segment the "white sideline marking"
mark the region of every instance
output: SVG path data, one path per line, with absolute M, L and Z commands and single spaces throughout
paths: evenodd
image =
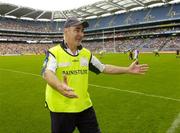
M 167 133 L 175 133 L 176 129 L 179 127 L 180 123 L 180 112 L 173 122 L 170 127 L 166 132 Z
M 93 86 L 95 87 L 108 89 L 118 91 L 126 92 L 135 94 L 142 95 L 149 97 L 152 97 L 159 98 L 167 100 L 171 100 L 175 101 L 180 102 L 180 99 L 177 99 L 163 96 L 158 95 L 148 94 L 140 92 L 127 90 L 117 88 L 111 87 L 102 86 L 90 84 L 88 85 Z
M 111 87 L 102 86 L 93 84 L 88 84 L 89 86 L 93 86 L 99 88 L 105 88 L 106 89 L 118 91 L 131 93 L 134 94 L 141 95 L 149 97 L 153 97 L 162 99 L 169 100 L 173 101 L 180 102 L 180 99 L 176 99 L 174 98 L 168 97 L 157 95 L 149 94 L 136 91 L 133 91 L 121 89 L 117 88 Z M 12 72 L 24 74 L 29 75 L 40 77 L 43 77 L 40 75 L 31 73 L 19 71 L 8 69 L 0 68 L 0 70 Z
M 8 69 L 0 68 L 0 70 L 12 72 L 24 74 L 29 75 L 37 76 L 38 77 L 43 77 L 40 75 L 31 73 L 19 71 L 14 70 L 10 69 Z

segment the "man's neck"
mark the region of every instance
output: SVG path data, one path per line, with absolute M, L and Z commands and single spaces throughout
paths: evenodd
M 73 44 L 69 43 L 66 41 L 65 40 L 65 45 L 67 45 L 67 46 L 71 51 L 73 54 L 76 54 L 77 48 L 78 47 Z
M 69 48 L 73 54 L 75 54 L 77 50 L 77 47 L 73 46 L 69 45 L 71 46 L 68 45 Z

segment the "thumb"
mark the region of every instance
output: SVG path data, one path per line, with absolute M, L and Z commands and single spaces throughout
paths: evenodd
M 63 80 L 66 85 L 68 85 L 67 78 L 68 77 L 64 74 L 63 76 Z
M 140 62 L 136 59 L 132 64 L 134 67 L 134 65 L 138 65 L 139 63 Z

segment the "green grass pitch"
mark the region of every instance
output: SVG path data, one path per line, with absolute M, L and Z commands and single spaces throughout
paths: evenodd
M 150 68 L 146 75 L 109 75 L 103 74 L 97 75 L 93 73 L 90 73 L 89 80 L 89 90 L 101 129 L 103 133 L 166 133 L 180 112 L 180 59 L 176 58 L 174 54 L 161 54 L 160 57 L 156 57 L 152 54 L 140 54 L 139 62 L 148 64 Z M 44 56 L 14 56 L 10 57 L 6 56 L 0 56 L 0 133 L 50 133 L 50 122 L 49 111 L 44 106 L 45 82 L 39 75 L 42 67 Z M 104 63 L 106 63 L 123 66 L 127 66 L 131 63 L 126 54 L 107 54 L 100 60 Z M 174 133 L 180 133 L 180 125 L 174 128 Z M 102 87 L 93 86 L 95 85 L 101 86 Z

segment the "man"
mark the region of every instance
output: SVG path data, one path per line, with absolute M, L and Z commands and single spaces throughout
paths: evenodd
M 130 49 L 129 52 L 129 59 L 132 60 L 133 60 L 133 50 Z
M 103 57 L 105 53 L 105 50 L 102 50 L 99 52 L 100 58 L 104 58 Z
M 138 48 L 137 50 L 136 48 L 134 51 L 134 60 L 138 60 L 139 52 Z
M 84 34 L 84 28 L 87 28 L 89 24 L 84 21 L 79 21 L 76 17 L 68 18 L 64 25 L 64 39 L 61 44 L 49 49 L 48 56 L 47 56 L 44 64 L 43 75 L 44 79 L 47 81 L 46 92 L 46 102 L 49 109 L 50 110 L 52 133 L 72 133 L 76 126 L 80 133 L 101 133 L 96 117 L 95 112 L 92 105 L 88 91 L 88 76 L 89 70 L 94 72 L 97 74 L 101 73 L 101 72 L 109 74 L 121 74 L 125 73 L 132 74 L 143 74 L 147 71 L 148 67 L 147 65 L 136 65 L 136 62 L 134 62 L 128 67 L 121 67 L 110 65 L 105 65 L 100 62 L 96 57 L 92 55 L 90 51 L 84 48 L 80 44 L 83 38 Z
M 155 49 L 154 52 L 155 56 L 161 56 L 159 54 L 159 50 L 157 49 Z
M 179 50 L 176 50 L 176 58 L 180 58 L 179 54 Z

